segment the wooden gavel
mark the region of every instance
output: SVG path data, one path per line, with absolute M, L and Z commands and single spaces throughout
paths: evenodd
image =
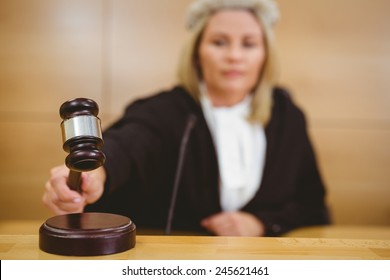
M 91 171 L 103 165 L 105 160 L 105 155 L 101 150 L 103 143 L 100 120 L 97 116 L 100 111 L 96 102 L 90 99 L 84 98 L 77 98 L 63 103 L 59 111 L 60 115 L 63 120 L 61 126 L 64 151 L 69 153 L 65 160 L 65 164 L 70 170 L 67 183 L 70 188 L 81 193 L 81 173 L 85 171 Z
M 54 254 L 73 256 L 91 256 L 112 254 L 122 252 L 133 248 L 136 243 L 136 226 L 128 217 L 109 213 L 91 212 L 66 214 L 52 217 L 45 221 L 39 229 L 39 246 L 42 251 Z M 81 172 L 95 169 L 104 164 L 105 156 L 101 150 L 103 143 L 100 120 L 97 116 L 99 110 L 97 104 L 92 100 L 84 98 L 78 98 L 65 102 L 60 108 L 60 115 L 63 120 L 61 124 L 63 141 L 63 149 L 70 154 L 66 158 L 65 163 L 70 170 L 67 183 L 71 189 L 81 192 Z

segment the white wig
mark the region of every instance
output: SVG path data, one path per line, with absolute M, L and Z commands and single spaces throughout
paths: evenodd
M 192 3 L 189 8 L 187 13 L 186 22 L 187 28 L 192 30 L 196 27 L 199 22 L 201 22 L 208 17 L 214 12 L 221 9 L 235 8 L 235 9 L 239 8 L 251 10 L 260 21 L 263 24 L 272 27 L 276 24 L 279 19 L 280 15 L 277 3 L 273 0 L 197 0 Z

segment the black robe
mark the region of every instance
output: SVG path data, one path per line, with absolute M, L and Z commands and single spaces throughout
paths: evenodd
M 130 217 L 138 227 L 146 228 L 162 229 L 166 227 L 168 214 L 172 201 L 172 194 L 175 178 L 179 176 L 177 197 L 174 203 L 173 229 L 186 230 L 201 230 L 200 221 L 204 218 L 221 211 L 219 195 L 219 172 L 215 146 L 200 105 L 181 87 L 175 88 L 135 102 L 126 108 L 125 115 L 103 133 L 104 149 L 106 156 L 105 168 L 108 176 L 103 197 L 96 203 L 87 207 L 87 211 L 101 211 L 121 214 Z M 273 105 L 271 118 L 265 129 L 267 143 L 265 167 L 259 189 L 254 198 L 239 210 L 252 213 L 264 223 L 267 236 L 277 236 L 297 227 L 329 223 L 328 213 L 325 201 L 325 189 L 319 173 L 314 153 L 307 134 L 305 118 L 285 90 L 276 87 L 273 94 Z M 183 157 L 182 164 L 178 164 L 178 157 Z M 188 141 L 183 145 L 183 138 L 188 137 Z

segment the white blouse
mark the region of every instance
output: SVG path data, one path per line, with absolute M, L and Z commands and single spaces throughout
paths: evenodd
M 247 204 L 255 195 L 259 188 L 263 173 L 265 163 L 266 139 L 263 127 L 259 124 L 252 123 L 247 120 L 251 108 L 252 95 L 248 95 L 243 101 L 233 106 L 227 107 L 213 107 L 211 101 L 204 92 L 201 97 L 201 105 L 208 125 L 211 131 L 217 152 L 220 175 L 220 203 L 224 211 L 234 211 L 238 210 Z

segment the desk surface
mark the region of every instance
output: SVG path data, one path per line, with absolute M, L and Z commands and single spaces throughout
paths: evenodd
M 145 260 L 149 259 L 170 260 L 175 259 L 180 260 L 231 259 L 235 260 L 252 259 L 296 259 L 301 260 L 318 259 L 336 260 L 345 259 L 351 260 L 362 259 L 390 259 L 390 240 L 337 239 L 305 238 L 291 238 L 287 237 L 279 238 L 243 237 L 221 237 L 199 236 L 142 236 L 137 236 L 137 247 L 125 252 L 111 255 L 92 257 L 88 257 L 88 259 L 113 259 L 117 260 L 132 259 Z M 41 251 L 38 246 L 38 235 L 0 235 L 0 259 L 4 260 L 11 259 L 15 260 L 22 259 L 28 260 L 37 259 L 86 259 L 82 257 L 68 257 L 50 254 Z
M 136 248 L 119 254 L 95 257 L 91 259 L 215 259 L 390 259 L 390 227 L 354 226 L 326 226 L 324 227 L 313 227 L 298 229 L 291 232 L 282 238 L 257 238 L 235 237 L 185 236 L 155 236 L 138 234 Z M 42 221 L 0 221 L 0 259 L 75 259 L 56 255 L 48 254 L 40 250 L 38 246 L 38 231 Z
M 303 237 L 308 238 L 327 238 L 350 239 L 369 239 L 390 240 L 390 226 L 364 226 L 342 225 L 331 225 L 329 226 L 317 226 L 301 228 L 292 231 L 286 234 L 285 237 L 290 237 L 299 238 Z M 42 220 L 0 220 L 0 235 L 33 235 L 38 234 L 39 228 L 43 222 Z M 138 234 L 143 235 L 162 235 L 163 231 L 148 231 L 137 229 Z M 189 235 L 189 233 L 178 233 L 177 235 Z
M 352 239 L 369 239 L 390 240 L 390 226 L 363 226 L 341 225 L 331 225 L 329 226 L 316 226 L 300 228 L 296 229 L 285 234 L 285 237 L 291 237 L 324 238 Z

